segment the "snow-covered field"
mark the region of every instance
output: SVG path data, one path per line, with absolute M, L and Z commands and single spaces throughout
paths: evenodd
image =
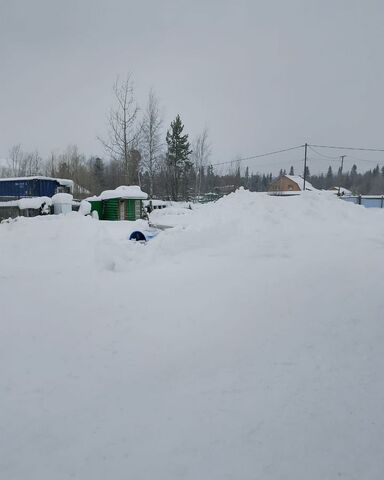
M 142 222 L 100 222 L 78 214 L 23 219 L 0 226 L 0 478 L 6 480 L 177 480 L 280 480 L 382 479 L 384 475 L 384 378 L 382 370 L 384 335 L 383 269 L 384 265 L 384 211 L 354 206 L 327 194 L 311 193 L 291 198 L 280 198 L 240 191 L 217 202 L 189 210 L 173 207 L 152 213 L 152 221 L 177 227 L 165 230 L 145 245 L 128 241 L 128 235 Z

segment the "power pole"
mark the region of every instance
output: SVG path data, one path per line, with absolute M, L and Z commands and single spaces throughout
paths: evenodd
M 304 165 L 304 171 L 303 180 L 304 178 L 303 187 L 303 191 L 305 191 L 306 183 L 307 164 L 307 144 L 306 142 L 304 146 L 305 148 Z
M 347 155 L 342 155 L 340 156 L 341 160 L 341 165 L 339 173 L 340 177 L 340 181 L 341 179 L 341 175 L 342 175 L 344 159 L 346 156 Z M 338 196 L 340 196 L 341 190 L 341 186 L 339 182 Z

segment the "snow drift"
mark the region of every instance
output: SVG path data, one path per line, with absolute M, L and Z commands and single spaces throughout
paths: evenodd
M 351 205 L 327 194 L 306 193 L 298 197 L 280 198 L 241 191 L 194 210 L 166 209 L 151 213 L 157 222 L 175 225 L 145 245 L 128 241 L 131 232 L 145 226 L 145 222 L 101 222 L 76 214 L 25 219 L 0 226 L 1 363 L 0 418 L 0 474 L 8 480 L 127 479 L 143 480 L 198 479 L 220 480 L 289 479 L 381 479 L 384 468 L 382 452 L 384 390 L 381 371 L 383 332 L 382 278 L 384 251 L 384 212 Z

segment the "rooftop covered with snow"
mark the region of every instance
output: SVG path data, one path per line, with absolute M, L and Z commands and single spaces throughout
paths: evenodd
M 296 175 L 284 175 L 284 176 L 297 184 L 302 192 L 304 189 L 304 180 L 302 176 Z M 306 180 L 305 183 L 305 190 L 308 191 L 312 191 L 316 190 L 308 180 Z
M 101 200 L 105 200 L 117 198 L 128 199 L 139 199 L 144 200 L 148 198 L 147 193 L 143 192 L 139 186 L 120 186 L 113 190 L 108 190 L 104 191 L 98 196 L 89 197 L 87 200 L 92 201 Z

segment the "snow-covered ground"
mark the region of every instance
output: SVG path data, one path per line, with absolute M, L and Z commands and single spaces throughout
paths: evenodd
M 384 382 L 382 370 L 384 331 L 383 269 L 384 265 L 384 212 L 352 205 L 324 193 L 310 193 L 290 198 L 240 192 L 190 211 L 174 207 L 152 213 L 152 221 L 177 227 L 165 230 L 145 245 L 128 241 L 129 234 L 144 222 L 101 222 L 77 214 L 22 219 L 0 226 L 0 476 L 3 480 L 178 480 L 278 480 L 382 479 L 384 474 Z

